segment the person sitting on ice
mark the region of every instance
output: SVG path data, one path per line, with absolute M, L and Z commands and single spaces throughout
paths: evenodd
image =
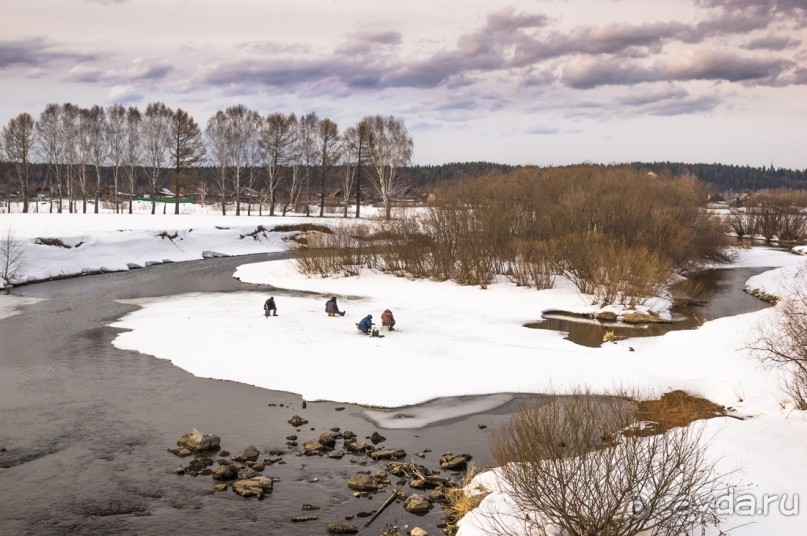
M 325 311 L 329 316 L 333 316 L 337 315 L 344 316 L 346 311 L 339 311 L 337 303 L 336 297 L 332 297 L 326 302 Z
M 382 314 L 381 318 L 382 326 L 387 328 L 390 331 L 394 330 L 394 326 L 396 322 L 392 313 L 390 309 L 386 309 Z
M 267 318 L 270 316 L 277 316 L 277 308 L 273 297 L 270 297 L 264 304 L 265 317 Z
M 362 333 L 370 335 L 373 324 L 372 319 L 372 315 L 368 315 L 360 321 L 357 325 L 357 327 Z

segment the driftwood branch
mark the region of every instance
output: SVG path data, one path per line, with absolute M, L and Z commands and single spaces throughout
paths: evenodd
M 369 527 L 372 522 L 393 502 L 399 492 L 400 488 L 396 488 L 386 500 L 374 514 L 370 518 L 365 525 L 365 527 Z

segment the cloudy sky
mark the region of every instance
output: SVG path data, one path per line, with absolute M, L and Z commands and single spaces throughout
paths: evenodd
M 26 110 L 37 118 L 46 103 L 68 101 L 83 106 L 118 103 L 141 106 L 156 100 L 190 111 L 202 126 L 215 111 L 240 102 L 262 113 L 315 111 L 336 121 L 343 129 L 369 113 L 402 116 L 415 140 L 415 164 L 476 160 L 545 165 L 585 162 L 682 161 L 807 168 L 807 0 L 410 0 L 406 2 L 379 0 L 4 0 L 0 15 L 0 122 Z

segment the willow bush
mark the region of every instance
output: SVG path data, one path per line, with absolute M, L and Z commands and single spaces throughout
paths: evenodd
M 349 264 L 368 265 L 401 276 L 457 281 L 462 284 L 486 286 L 499 274 L 520 285 L 549 289 L 558 273 L 566 276 L 584 293 L 593 295 L 598 302 L 634 305 L 660 293 L 674 273 L 684 273 L 704 263 L 720 263 L 729 260 L 725 252 L 729 240 L 724 222 L 703 209 L 706 193 L 695 177 L 658 176 L 627 167 L 584 165 L 554 168 L 522 168 L 508 175 L 465 180 L 436 188 L 433 201 L 424 212 L 410 211 L 391 223 L 375 222 L 385 230 L 367 237 L 364 247 L 350 241 L 342 245 L 343 234 L 356 238 L 356 231 L 338 232 L 317 246 L 328 248 L 350 248 Z M 354 258 L 359 252 L 368 258 Z M 334 272 L 345 271 L 331 266 Z

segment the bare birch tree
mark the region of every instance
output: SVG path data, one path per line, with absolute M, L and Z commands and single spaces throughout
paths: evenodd
M 409 134 L 403 119 L 392 116 L 377 116 L 365 118 L 369 127 L 369 134 L 368 153 L 371 165 L 374 172 L 371 176 L 371 182 L 382 199 L 384 206 L 386 219 L 391 219 L 391 199 L 403 192 L 404 184 L 401 168 L 410 164 L 413 151 L 413 139 Z
M 292 142 L 289 148 L 289 156 L 287 164 L 289 169 L 290 177 L 286 199 L 283 206 L 282 214 L 284 217 L 289 209 L 295 210 L 304 181 L 301 168 L 305 159 L 300 141 L 300 123 L 298 122 L 294 125 Z
M 337 124 L 328 118 L 323 118 L 319 124 L 319 131 L 317 139 L 318 143 L 320 184 L 320 209 L 319 216 L 323 218 L 326 195 L 326 176 L 331 167 L 338 161 L 342 150 L 342 138 L 340 137 Z
M 102 191 L 102 170 L 106 162 L 109 151 L 107 122 L 104 108 L 96 105 L 87 110 L 87 122 L 86 126 L 87 130 L 86 134 L 89 145 L 89 152 L 90 162 L 95 171 L 95 202 L 94 213 L 99 213 L 100 199 Z
M 235 216 L 241 216 L 242 174 L 247 166 L 247 148 L 249 144 L 249 137 L 248 128 L 250 111 L 242 103 L 223 110 L 227 120 L 227 145 L 232 173 L 233 192 L 235 196 Z
M 246 179 L 246 188 L 248 192 L 248 203 L 247 214 L 251 216 L 252 203 L 256 193 L 255 189 L 262 162 L 261 161 L 260 134 L 263 121 L 259 113 L 251 110 L 247 114 L 246 120 L 244 124 L 245 132 L 245 149 Z
M 190 115 L 179 107 L 173 114 L 170 125 L 170 132 L 171 142 L 169 150 L 175 169 L 175 214 L 179 214 L 179 206 L 182 183 L 187 182 L 185 174 L 189 168 L 195 167 L 204 160 L 206 153 L 204 142 L 200 128 Z
M 124 144 L 123 163 L 127 186 L 128 196 L 128 213 L 132 215 L 133 209 L 133 202 L 138 174 L 141 168 L 143 143 L 142 142 L 142 115 L 137 107 L 130 106 L 126 111 L 124 130 Z
M 294 136 L 294 128 L 297 121 L 294 113 L 287 115 L 280 113 L 273 113 L 266 118 L 261 133 L 261 147 L 263 155 L 263 161 L 267 175 L 267 193 L 270 200 L 270 216 L 274 216 L 277 190 L 281 180 L 281 170 L 287 164 Z
M 310 179 L 313 168 L 317 160 L 317 155 L 319 127 L 320 120 L 316 113 L 310 112 L 300 118 L 298 126 L 298 151 L 300 159 L 299 162 L 303 169 L 302 183 L 299 190 L 305 190 L 305 215 L 310 217 Z
M 120 213 L 119 190 L 119 175 L 120 169 L 125 159 L 126 143 L 126 108 L 120 104 L 115 104 L 107 108 L 108 127 L 109 160 L 112 167 L 113 180 L 115 213 Z
M 47 184 L 50 188 L 51 192 L 49 212 L 53 212 L 55 203 L 57 207 L 57 213 L 62 213 L 62 167 L 64 155 L 64 144 L 61 117 L 61 108 L 58 104 L 52 103 L 46 105 L 36 125 L 40 152 L 42 160 L 47 164 Z
M 355 187 L 356 209 L 355 217 L 359 219 L 361 206 L 362 192 L 362 180 L 366 175 L 366 168 L 370 160 L 369 149 L 370 127 L 367 120 L 360 120 L 351 132 L 350 137 L 355 160 Z M 345 195 L 349 197 L 350 191 L 346 191 Z M 345 217 L 347 214 L 347 208 L 345 208 Z
M 351 194 L 357 174 L 357 166 L 358 136 L 356 127 L 349 127 L 342 136 L 343 144 L 343 149 L 340 154 L 341 174 L 342 179 L 341 183 L 343 211 L 343 217 L 347 218 Z
M 87 210 L 87 198 L 89 193 L 88 174 L 88 165 L 91 160 L 92 150 L 92 126 L 93 120 L 89 109 L 81 108 L 78 114 L 77 147 L 78 149 L 76 162 L 77 166 L 77 180 L 82 202 L 82 213 L 86 214 Z
M 214 166 L 216 186 L 220 195 L 222 211 L 222 215 L 226 215 L 227 181 L 228 174 L 227 171 L 230 160 L 228 138 L 228 121 L 224 111 L 218 111 L 215 115 L 209 118 L 205 131 L 205 137 L 206 137 L 211 159 Z
M 145 158 L 149 171 L 149 190 L 152 196 L 156 195 L 160 179 L 160 174 L 165 162 L 169 147 L 171 143 L 170 132 L 170 125 L 173 114 L 172 110 L 159 101 L 147 105 L 142 124 L 143 130 L 143 141 Z M 156 201 L 153 199 L 151 213 L 156 214 Z
M 29 212 L 28 196 L 30 160 L 36 138 L 33 118 L 27 113 L 22 113 L 9 120 L 7 125 L 3 127 L 2 132 L 4 150 L 8 160 L 14 163 L 17 176 L 22 192 L 24 213 Z
M 69 213 L 73 213 L 77 210 L 75 205 L 76 197 L 76 181 L 78 176 L 80 153 L 80 108 L 74 104 L 68 103 L 62 104 L 61 123 L 61 127 L 63 139 L 63 150 L 65 166 L 65 176 L 66 192 L 68 200 L 68 209 Z

